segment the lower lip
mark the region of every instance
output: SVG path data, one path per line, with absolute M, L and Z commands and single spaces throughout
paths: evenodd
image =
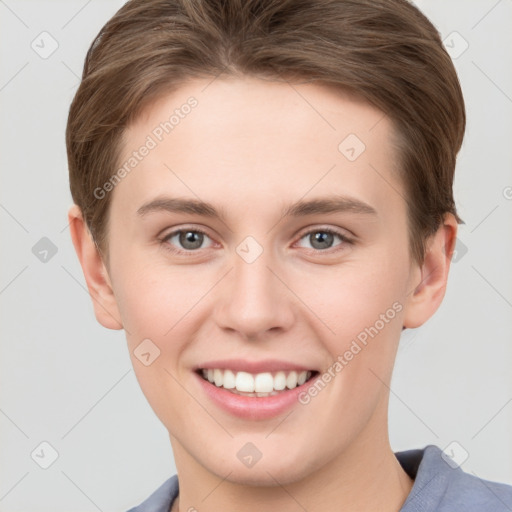
M 227 390 L 221 387 L 216 386 L 203 378 L 198 373 L 194 372 L 202 388 L 207 395 L 217 406 L 233 415 L 244 419 L 257 420 L 261 420 L 271 418 L 281 414 L 295 405 L 299 405 L 298 396 L 301 392 L 305 391 L 316 379 L 318 375 L 312 378 L 303 384 L 293 389 L 279 392 L 277 395 L 264 397 L 254 397 L 238 395 Z

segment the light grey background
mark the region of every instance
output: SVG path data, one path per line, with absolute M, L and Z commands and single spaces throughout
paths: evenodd
M 1 341 L 0 366 L 0 512 L 123 511 L 140 502 L 175 471 L 167 432 L 147 404 L 132 370 L 123 331 L 108 331 L 97 323 L 67 228 L 67 211 L 70 205 L 64 133 L 69 105 L 76 89 L 87 48 L 100 28 L 122 4 L 120 0 L 58 1 L 0 0 L 0 39 L 1 170 L 0 213 L 2 240 L 0 275 Z M 404 332 L 391 387 L 390 426 L 392 447 L 395 451 L 435 444 L 443 448 L 454 442 L 456 457 L 469 453 L 461 468 L 482 478 L 512 483 L 512 271 L 512 170 L 512 29 L 512 0 L 452 1 L 417 1 L 451 47 L 467 104 L 468 124 L 464 145 L 457 164 L 455 193 L 459 212 L 466 224 L 460 227 L 458 256 L 452 266 L 447 295 L 438 313 L 420 329 Z M 50 238 L 58 252 L 42 263 L 31 250 L 42 237 Z M 46 470 L 37 465 L 49 460 L 50 449 L 39 446 L 45 440 L 59 453 L 56 461 Z M 47 58 L 40 57 L 51 50 L 54 39 L 59 47 Z

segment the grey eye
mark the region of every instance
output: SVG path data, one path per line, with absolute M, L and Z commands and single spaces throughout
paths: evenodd
M 313 233 L 309 235 L 309 239 L 311 244 L 313 248 L 318 249 L 322 249 L 331 248 L 334 238 L 333 234 L 325 232 L 319 231 Z
M 189 229 L 175 231 L 166 236 L 163 241 L 173 247 L 178 253 L 180 250 L 189 251 L 193 251 L 202 248 L 205 239 L 210 239 L 207 235 L 201 231 Z
M 327 249 L 334 247 L 348 241 L 344 236 L 336 232 L 325 229 L 317 229 L 305 234 L 300 240 L 306 240 L 310 244 L 302 247 L 310 248 L 321 251 Z M 335 243 L 336 237 L 340 242 Z
M 201 247 L 205 236 L 201 233 L 193 231 L 183 231 L 179 233 L 179 242 L 184 249 L 189 250 L 193 250 Z

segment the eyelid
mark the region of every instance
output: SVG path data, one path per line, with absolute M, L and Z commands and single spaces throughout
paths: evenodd
M 306 227 L 299 231 L 298 235 L 297 235 L 299 239 L 312 232 L 323 231 L 332 233 L 340 236 L 346 239 L 352 239 L 350 240 L 357 238 L 349 230 L 331 226 L 329 225 L 323 225 L 315 225 Z
M 209 236 L 208 232 L 208 228 L 192 224 L 189 225 L 185 224 L 176 224 L 178 225 L 170 226 L 168 225 L 164 228 L 159 231 L 156 235 L 156 237 L 161 238 L 166 238 L 181 231 L 195 231 L 203 233 Z M 165 236 L 162 234 L 166 232 Z M 167 231 L 170 229 L 172 231 Z

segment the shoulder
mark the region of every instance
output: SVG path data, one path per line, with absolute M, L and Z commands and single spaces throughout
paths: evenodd
M 171 506 L 178 494 L 179 488 L 177 475 L 174 475 L 157 488 L 149 497 L 137 506 L 128 510 L 127 512 L 168 512 Z
M 395 453 L 397 458 L 404 469 L 415 481 L 412 489 L 400 512 L 459 512 L 512 512 L 512 486 L 486 480 L 465 472 L 447 455 L 436 446 L 430 445 L 421 450 L 414 450 Z

